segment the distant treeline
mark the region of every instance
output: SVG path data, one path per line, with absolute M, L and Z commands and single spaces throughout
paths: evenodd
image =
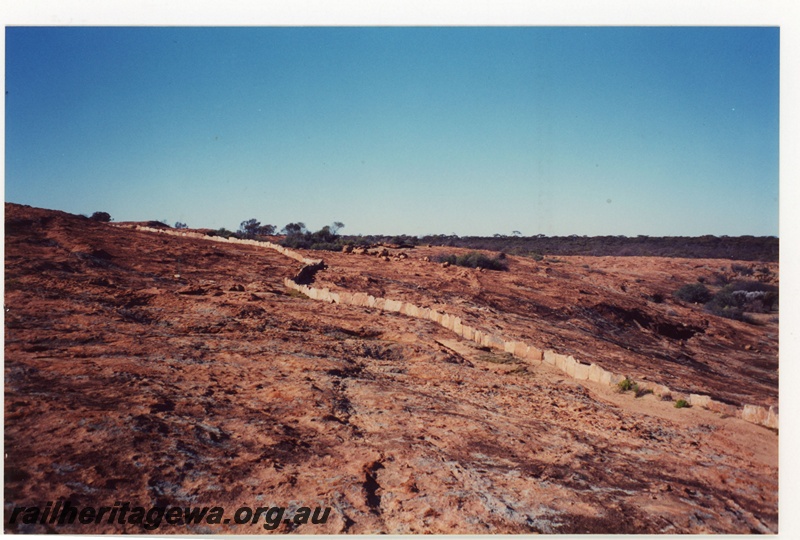
M 617 236 L 546 236 L 496 235 L 489 237 L 446 235 L 429 235 L 421 237 L 406 235 L 340 235 L 339 231 L 346 225 L 338 221 L 315 232 L 309 231 L 303 222 L 288 223 L 280 232 L 284 237 L 279 242 L 286 248 L 339 251 L 345 246 L 367 246 L 380 244 L 408 247 L 427 245 L 464 248 L 474 250 L 485 250 L 540 259 L 546 256 L 565 256 L 574 255 L 597 256 L 651 256 L 677 258 L 715 258 L 735 260 L 773 262 L 779 259 L 779 239 L 775 237 L 761 237 L 747 236 L 653 237 L 641 235 L 635 237 Z M 207 232 L 213 236 L 234 236 L 240 238 L 266 238 L 276 234 L 277 228 L 273 225 L 263 225 L 257 219 L 250 219 L 242 222 L 238 231 L 230 231 L 225 228 Z M 184 223 L 176 223 L 176 228 L 186 228 Z M 151 222 L 166 227 L 163 223 Z
M 650 256 L 684 258 L 716 258 L 752 261 L 779 261 L 779 239 L 775 237 L 738 236 L 662 237 L 639 236 L 635 237 L 615 236 L 536 236 L 532 237 L 512 236 L 478 237 L 471 236 L 461 237 L 453 235 L 429 235 L 421 238 L 406 236 L 343 236 L 342 241 L 349 243 L 381 243 L 444 246 L 487 250 L 531 257 L 580 255 L 595 256 Z

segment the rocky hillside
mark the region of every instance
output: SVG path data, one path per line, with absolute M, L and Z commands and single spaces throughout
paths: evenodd
M 572 380 L 546 364 L 531 366 L 502 353 L 476 347 L 431 322 L 367 308 L 315 302 L 283 286 L 283 279 L 296 275 L 301 263 L 268 249 L 138 231 L 59 212 L 6 204 L 5 273 L 5 511 L 7 532 L 142 533 L 141 527 L 127 523 L 72 524 L 8 523 L 10 510 L 60 500 L 76 505 L 112 506 L 116 500 L 143 506 L 219 505 L 231 513 L 240 506 L 332 507 L 325 524 L 280 524 L 278 533 L 744 533 L 777 531 L 778 436 L 775 431 L 697 407 L 676 409 L 673 401 Z M 365 255 L 325 253 L 326 270 L 316 273 L 316 285 L 447 307 L 467 321 L 627 373 L 686 391 L 702 391 L 731 404 L 777 405 L 777 315 L 763 314 L 756 325 L 721 318 L 670 297 L 681 284 L 732 272 L 730 261 L 569 257 L 539 261 L 510 257 L 507 273 L 441 266 L 431 260 L 456 248 L 404 249 L 405 256 L 385 260 Z M 155 533 L 264 533 L 262 526 L 226 524 L 164 527 Z M 776 264 L 765 278 L 777 283 Z

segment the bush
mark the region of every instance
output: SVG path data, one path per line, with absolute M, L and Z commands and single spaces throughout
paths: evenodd
M 624 380 L 620 381 L 617 385 L 620 392 L 624 392 L 636 389 L 638 389 L 638 385 L 629 378 L 627 376 Z
M 507 271 L 508 267 L 507 263 L 499 257 L 491 258 L 484 254 L 477 252 L 471 252 L 466 254 L 457 256 L 453 254 L 440 256 L 435 260 L 442 263 L 446 262 L 453 265 L 471 268 L 482 268 L 490 270 Z
M 341 251 L 343 246 L 337 243 L 325 242 L 321 242 L 319 243 L 314 243 L 310 245 L 308 249 L 314 250 L 331 251 Z
M 366 238 L 362 236 L 347 236 L 349 237 L 344 237 L 340 240 L 341 246 L 348 245 L 355 247 L 362 247 L 366 248 L 371 247 L 372 243 L 369 238 Z
M 342 247 L 345 243 L 334 231 L 341 229 L 345 225 L 339 222 L 335 222 L 333 226 L 324 226 L 318 231 L 312 233 L 305 229 L 305 225 L 301 222 L 288 224 L 284 227 L 283 231 L 286 235 L 281 245 L 288 248 L 336 251 L 341 251 Z
M 688 408 L 690 407 L 689 403 L 685 400 L 684 399 L 680 399 L 675 402 L 674 408 Z
M 151 220 L 145 223 L 147 227 L 156 228 L 171 228 L 166 222 L 166 220 L 162 221 Z
M 213 236 L 211 237 L 217 236 L 227 238 L 233 237 L 237 237 L 236 233 L 233 232 L 224 228 L 221 228 L 216 230 L 210 231 L 205 234 L 208 236 Z
M 712 294 L 706 286 L 700 283 L 694 283 L 690 284 L 686 284 L 673 293 L 674 297 L 687 302 L 694 303 L 705 303 L 711 300 L 713 296 Z
M 739 295 L 734 295 L 731 290 L 721 289 L 705 306 L 706 311 L 718 316 L 740 321 L 745 319 L 743 303 Z
M 391 237 L 388 243 L 396 246 L 399 248 L 413 248 L 419 244 L 419 239 L 416 237 L 403 234 Z
M 712 314 L 735 320 L 754 322 L 751 318 L 745 315 L 746 312 L 757 313 L 768 313 L 777 308 L 778 300 L 778 287 L 756 281 L 736 281 L 725 286 L 705 305 L 705 309 Z
M 111 217 L 109 213 L 105 212 L 94 212 L 89 219 L 100 222 L 109 222 L 111 221 Z
M 765 292 L 777 292 L 778 288 L 776 286 L 752 280 L 740 280 L 729 284 L 725 288 L 732 291 L 737 291 L 756 292 L 760 291 Z
M 713 284 L 721 287 L 726 285 L 730 283 L 728 276 L 724 274 L 717 273 L 715 274 L 714 275 L 714 279 Z
M 653 390 L 649 389 L 641 388 L 638 383 L 635 382 L 628 377 L 617 383 L 618 391 L 623 393 L 629 391 L 633 391 L 635 397 L 638 398 L 648 394 L 653 394 Z

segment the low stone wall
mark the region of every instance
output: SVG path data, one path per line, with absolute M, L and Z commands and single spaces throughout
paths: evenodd
M 610 386 L 615 386 L 627 377 L 613 373 L 593 363 L 588 364 L 578 361 L 572 356 L 563 355 L 550 350 L 543 350 L 520 341 L 506 341 L 501 336 L 483 331 L 463 323 L 459 317 L 428 308 L 417 306 L 411 303 L 376 297 L 363 293 L 332 292 L 327 288 L 320 289 L 296 283 L 289 279 L 285 279 L 284 283 L 287 288 L 293 289 L 313 299 L 331 303 L 379 309 L 412 317 L 429 320 L 438 324 L 467 340 L 474 341 L 477 345 L 508 353 L 529 365 L 538 365 L 543 362 L 560 370 L 568 376 L 578 380 L 586 380 Z M 649 390 L 658 396 L 670 396 L 675 399 L 685 399 L 691 406 L 701 407 L 727 415 L 739 417 L 749 422 L 778 429 L 778 415 L 776 409 L 750 405 L 745 405 L 743 409 L 738 409 L 734 406 L 713 400 L 710 396 L 697 394 L 682 395 L 674 392 L 664 385 L 646 381 L 636 380 L 638 387 L 643 390 Z
M 135 226 L 136 230 L 159 233 L 174 236 L 194 238 L 217 242 L 250 245 L 271 249 L 306 265 L 321 264 L 321 260 L 305 258 L 300 254 L 282 246 L 271 242 L 246 239 L 240 239 L 233 237 L 227 238 L 220 236 L 211 236 L 200 233 L 177 230 L 153 228 L 144 226 Z
M 543 362 L 558 369 L 568 376 L 578 380 L 586 380 L 613 387 L 627 377 L 608 371 L 593 363 L 586 364 L 570 356 L 563 355 L 550 350 L 543 350 L 520 341 L 508 341 L 496 334 L 467 325 L 457 316 L 405 302 L 377 297 L 361 292 L 333 292 L 326 288 L 321 289 L 299 284 L 288 278 L 283 281 L 286 287 L 297 291 L 312 299 L 331 303 L 378 309 L 434 322 L 477 345 L 508 353 L 529 365 L 539 365 Z M 746 404 L 742 409 L 714 400 L 710 396 L 698 394 L 683 395 L 672 391 L 664 385 L 642 380 L 635 380 L 641 390 L 651 390 L 655 395 L 687 400 L 690 405 L 737 417 L 749 422 L 776 429 L 779 425 L 777 408 L 771 406 L 768 408 Z M 164 234 L 202 239 L 219 242 L 251 245 L 272 249 L 305 265 L 322 265 L 322 260 L 305 258 L 300 254 L 277 244 L 252 240 L 211 236 L 197 233 L 137 226 L 136 229 Z
M 766 426 L 772 428 L 778 429 L 779 425 L 778 412 L 772 405 L 768 408 L 752 405 L 745 405 L 743 406 L 741 418 L 749 422 Z

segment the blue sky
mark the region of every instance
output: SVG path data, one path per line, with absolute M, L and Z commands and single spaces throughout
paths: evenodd
M 524 234 L 777 235 L 779 183 L 779 30 L 775 27 L 391 27 L 188 28 L 158 27 L 100 28 L 10 27 L 6 29 L 6 119 L 5 200 L 85 214 L 107 210 L 117 221 L 160 219 L 201 227 L 236 229 L 241 221 L 252 218 L 279 226 L 302 220 L 313 230 L 337 220 L 346 223 L 345 233 L 493 235 L 518 230 Z

